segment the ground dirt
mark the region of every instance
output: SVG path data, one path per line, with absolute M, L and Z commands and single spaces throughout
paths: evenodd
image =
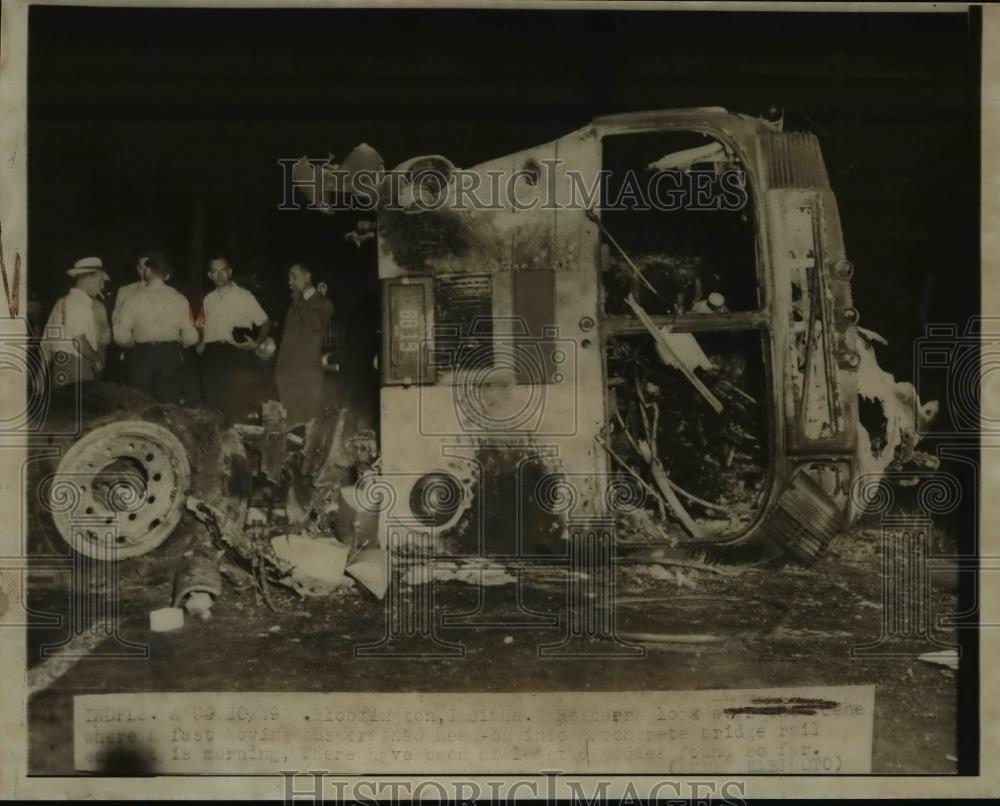
M 151 633 L 148 611 L 170 605 L 174 567 L 186 545 L 173 538 L 154 553 L 119 564 L 118 635 L 93 643 L 88 654 L 34 695 L 29 703 L 31 773 L 73 773 L 72 702 L 76 694 L 111 692 L 202 691 L 541 691 L 672 690 L 866 684 L 877 687 L 872 770 L 881 773 L 948 773 L 956 770 L 956 672 L 915 659 L 918 653 L 939 648 L 914 640 L 894 639 L 890 648 L 911 655 L 885 659 L 852 657 L 850 648 L 877 641 L 882 629 L 882 591 L 876 531 L 857 529 L 837 542 L 815 568 L 772 569 L 718 566 L 730 575 L 660 566 L 620 564 L 615 577 L 618 633 L 711 634 L 721 639 L 711 644 L 647 644 L 646 658 L 568 664 L 539 658 L 537 647 L 559 642 L 562 631 L 518 610 L 511 585 L 489 588 L 477 614 L 477 589 L 455 581 L 436 585 L 438 615 L 467 613 L 466 626 L 441 629 L 440 639 L 464 646 L 464 657 L 447 660 L 408 660 L 390 663 L 355 658 L 356 645 L 378 642 L 386 631 L 386 605 L 359 588 L 325 598 L 300 599 L 282 589 L 272 589 L 275 613 L 252 587 L 239 591 L 228 581 L 209 621 L 190 619 L 175 633 Z M 565 581 L 556 571 L 525 571 L 520 579 L 524 605 L 537 613 L 565 617 Z M 69 573 L 45 571 L 31 576 L 29 604 L 36 614 L 69 612 Z M 67 640 L 70 631 L 64 627 L 29 630 L 29 668 L 42 669 L 41 646 Z M 955 611 L 955 596 L 946 589 L 932 589 L 931 617 Z M 534 620 L 537 625 L 517 628 L 475 625 Z M 114 652 L 149 654 L 144 658 L 110 658 Z M 955 635 L 938 630 L 934 638 L 948 643 Z

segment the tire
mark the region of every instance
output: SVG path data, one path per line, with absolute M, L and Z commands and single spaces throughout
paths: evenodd
M 44 520 L 54 523 L 58 537 L 78 552 L 99 560 L 116 560 L 143 555 L 160 546 L 175 532 L 203 528 L 185 509 L 189 494 L 219 509 L 235 522 L 244 523 L 252 486 L 252 472 L 242 440 L 219 413 L 205 408 L 162 405 L 127 387 L 96 383 L 84 385 L 79 414 L 54 406 L 49 412 L 50 434 L 66 434 L 75 430 L 83 436 L 51 436 L 36 467 L 36 494 L 32 498 L 44 517 L 32 519 L 32 526 L 51 533 Z M 73 429 L 71 417 L 80 423 Z

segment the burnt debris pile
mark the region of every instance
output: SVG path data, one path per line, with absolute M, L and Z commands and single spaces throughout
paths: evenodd
M 692 334 L 670 334 L 677 348 L 698 353 L 698 365 L 692 370 L 722 406 L 722 413 L 717 412 L 676 366 L 663 362 L 656 340 L 647 334 L 614 338 L 607 349 L 610 399 L 609 447 L 621 468 L 641 479 L 646 491 L 649 510 L 663 519 L 671 539 L 736 534 L 749 527 L 761 504 L 768 470 L 768 428 L 763 363 L 752 355 L 755 340 L 740 334 L 714 333 L 697 337 Z

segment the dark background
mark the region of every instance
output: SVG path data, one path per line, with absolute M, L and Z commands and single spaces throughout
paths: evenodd
M 355 223 L 353 215 L 277 211 L 283 188 L 277 158 L 344 156 L 362 140 L 379 149 L 389 167 L 418 154 L 441 153 L 461 167 L 558 137 L 604 113 L 712 104 L 755 114 L 774 104 L 785 109 L 786 130 L 809 130 L 819 135 L 840 207 L 848 252 L 856 266 L 855 297 L 864 324 L 890 339 L 881 363 L 899 377 L 912 377 L 911 346 L 926 322 L 962 322 L 978 309 L 978 37 L 975 19 L 965 14 L 708 13 L 615 11 L 505 12 L 488 11 L 88 9 L 33 6 L 30 12 L 29 99 L 30 277 L 46 305 L 66 287 L 65 268 L 82 255 L 101 254 L 117 283 L 130 282 L 137 250 L 164 248 L 177 266 L 177 285 L 191 292 L 204 279 L 191 277 L 192 223 L 196 199 L 206 203 L 204 250 L 227 249 L 239 271 L 255 271 L 271 292 L 264 304 L 279 316 L 286 300 L 285 269 L 297 257 L 318 258 L 332 282 L 334 299 L 347 309 L 375 273 L 372 242 L 358 249 L 342 239 Z

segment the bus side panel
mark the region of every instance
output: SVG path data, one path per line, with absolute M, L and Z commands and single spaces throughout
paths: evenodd
M 481 164 L 450 184 L 448 203 L 437 210 L 381 211 L 379 225 L 380 278 L 430 277 L 436 326 L 431 353 L 435 358 L 436 381 L 383 387 L 381 410 L 381 444 L 384 477 L 397 480 L 396 508 L 406 514 L 414 477 L 440 469 L 460 476 L 472 502 L 482 499 L 481 476 L 499 447 L 508 446 L 512 460 L 501 465 L 523 474 L 526 458 L 537 457 L 547 473 L 531 476 L 533 489 L 519 492 L 560 515 L 588 516 L 604 510 L 606 459 L 594 438 L 604 424 L 603 366 L 597 329 L 599 320 L 598 233 L 582 204 L 570 205 L 572 193 L 593 188 L 599 167 L 598 141 L 588 129 L 548 144 Z M 556 483 L 573 487 L 571 512 L 553 492 Z M 492 508 L 516 511 L 524 501 L 491 502 Z M 489 524 L 501 513 L 480 511 L 480 524 Z M 469 311 L 489 311 L 489 315 L 469 322 Z M 477 197 L 471 199 L 467 188 L 478 181 Z

